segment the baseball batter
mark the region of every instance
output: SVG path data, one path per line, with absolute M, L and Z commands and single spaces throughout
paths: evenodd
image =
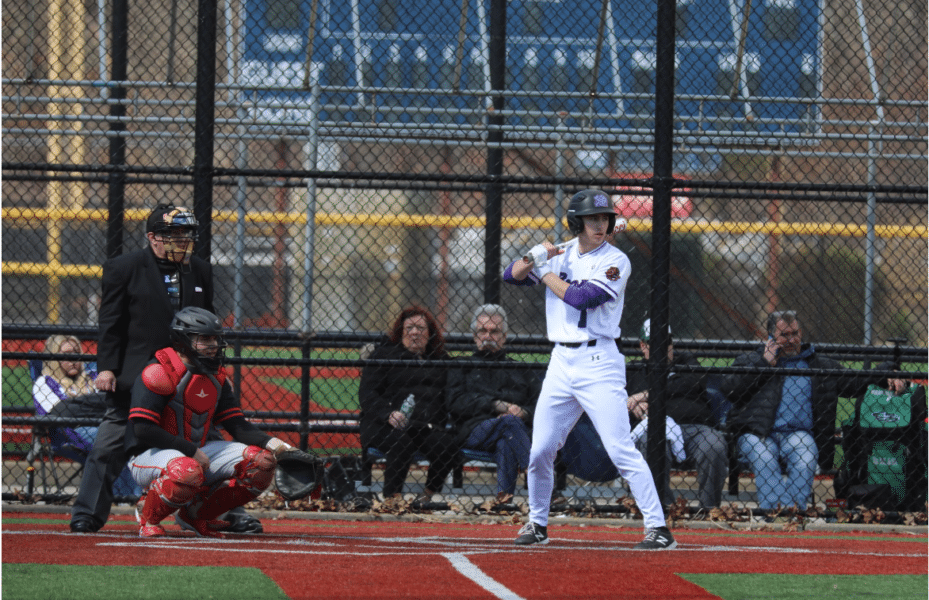
M 620 324 L 626 287 L 631 269 L 627 256 L 607 241 L 617 222 L 612 202 L 604 191 L 584 190 L 571 197 L 567 213 L 569 230 L 578 237 L 558 247 L 546 242 L 535 247 L 524 257 L 506 267 L 503 277 L 507 283 L 529 286 L 541 283 L 546 286 L 546 318 L 548 338 L 555 344 L 535 412 L 528 475 L 530 518 L 514 542 L 519 545 L 546 544 L 548 516 L 554 481 L 553 473 L 556 454 L 583 412 L 589 415 L 611 459 L 629 486 L 644 519 L 646 537 L 635 549 L 656 550 L 675 548 L 676 542 L 667 527 L 649 466 L 632 441 L 626 403 L 625 361 L 615 342 L 620 336 Z

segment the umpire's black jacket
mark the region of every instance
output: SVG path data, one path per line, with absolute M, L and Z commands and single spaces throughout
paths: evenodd
M 854 397 L 865 392 L 869 384 L 880 383 L 878 379 L 866 373 L 846 369 L 837 361 L 820 355 L 808 344 L 802 344 L 801 353 L 811 352 L 805 359 L 811 369 L 843 369 L 849 374 L 841 376 L 812 376 L 812 392 L 813 434 L 818 447 L 820 468 L 826 470 L 833 469 L 835 423 L 838 397 Z M 721 390 L 733 406 L 726 422 L 727 429 L 736 435 L 751 433 L 763 438 L 770 435 L 781 400 L 784 381 L 784 374 L 735 374 L 726 374 L 722 379 Z M 757 350 L 737 357 L 731 366 L 740 367 L 748 366 L 771 368 L 764 356 L 764 346 Z M 877 370 L 893 370 L 893 363 L 882 363 Z
M 171 345 L 169 329 L 174 312 L 164 281 L 164 274 L 151 248 L 147 247 L 109 260 L 103 266 L 102 288 L 97 355 L 98 371 L 110 370 L 115 374 L 117 387 L 114 401 L 128 409 L 131 390 L 135 380 L 156 351 Z M 195 306 L 213 311 L 212 266 L 206 261 L 193 257 L 189 266 L 181 270 L 181 307 Z

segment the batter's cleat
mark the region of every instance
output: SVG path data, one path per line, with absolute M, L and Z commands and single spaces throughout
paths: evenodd
M 547 534 L 547 527 L 536 524 L 532 522 L 528 522 L 520 529 L 519 534 L 514 543 L 517 545 L 548 544 L 549 540 Z
M 175 521 L 181 528 L 195 533 L 199 537 L 225 538 L 225 535 L 218 530 L 225 527 L 229 524 L 226 521 L 193 519 L 182 509 L 175 514 Z
M 677 544 L 673 536 L 667 527 L 660 527 L 648 529 L 644 540 L 632 548 L 635 550 L 664 550 L 676 548 Z
M 149 538 L 162 537 L 166 536 L 166 530 L 159 524 L 155 524 L 151 525 L 147 524 L 141 524 L 139 531 L 139 538 Z

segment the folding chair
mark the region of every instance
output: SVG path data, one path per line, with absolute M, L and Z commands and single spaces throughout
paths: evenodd
M 47 499 L 66 499 L 75 495 L 81 479 L 83 466 L 87 458 L 87 453 L 64 440 L 67 439 L 52 427 L 37 424 L 32 427 L 32 447 L 25 459 L 28 464 L 26 492 L 30 496 L 36 493 Z M 32 358 L 28 363 L 31 379 L 34 383 L 42 373 L 42 360 Z M 67 469 L 62 466 L 62 459 L 78 465 L 78 469 Z M 38 485 L 36 485 L 36 476 L 38 472 Z

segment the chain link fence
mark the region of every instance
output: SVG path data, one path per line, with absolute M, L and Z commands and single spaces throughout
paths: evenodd
M 367 357 L 405 307 L 417 304 L 431 312 L 454 362 L 473 353 L 472 311 L 486 302 L 502 305 L 508 314 L 507 348 L 519 364 L 509 370 L 543 375 L 549 352 L 543 293 L 502 284 L 500 275 L 508 264 L 542 241 L 566 241 L 566 201 L 580 188 L 605 189 L 628 226 L 611 241 L 632 261 L 618 343 L 629 362 L 629 381 L 646 376 L 639 331 L 655 307 L 667 311 L 675 355 L 688 354 L 693 390 L 727 445 L 721 505 L 740 510 L 761 505 L 750 465 L 738 459 L 742 429 L 727 427 L 730 403 L 746 403 L 732 363 L 757 369 L 743 385 L 756 388 L 770 374 L 737 359 L 765 344 L 769 312 L 796 310 L 803 340 L 849 369 L 872 369 L 892 360 L 918 380 L 926 379 L 927 309 L 926 6 L 897 0 L 679 0 L 658 6 L 623 0 L 564 2 L 560 0 L 355 0 L 343 3 L 313 0 L 150 1 L 143 4 L 63 0 L 3 5 L 3 326 L 4 494 L 26 495 L 34 427 L 28 358 L 42 355 L 50 333 L 76 333 L 93 361 L 104 259 L 145 246 L 144 219 L 159 201 L 192 208 L 201 224 L 197 253 L 214 264 L 215 305 L 235 345 L 229 361 L 245 410 L 262 426 L 322 455 L 343 457 L 360 490 L 383 491 L 383 463 L 363 450 L 358 433 L 361 371 L 385 366 Z M 811 474 L 810 508 L 841 506 L 833 475 L 844 465 L 840 426 L 854 411 L 855 395 L 832 398 L 810 429 L 821 458 Z M 623 508 L 622 478 L 594 475 L 561 456 L 557 487 L 570 506 Z M 443 499 L 495 496 L 495 461 L 478 454 L 452 470 Z M 679 512 L 709 508 L 699 495 L 702 469 L 688 457 L 670 459 L 669 490 Z M 669 239 L 651 202 L 670 186 Z M 425 465 L 416 459 L 403 492 L 418 495 L 426 481 Z M 806 363 L 813 382 L 847 380 L 832 367 Z M 664 463 L 662 446 L 645 451 L 653 465 Z M 596 456 L 597 436 L 582 443 L 583 456 Z M 672 394 L 663 401 L 668 414 L 677 414 Z M 520 474 L 515 496 L 525 499 L 524 476 Z M 665 308 L 652 297 L 666 285 Z M 674 60 L 661 53 L 670 38 Z

